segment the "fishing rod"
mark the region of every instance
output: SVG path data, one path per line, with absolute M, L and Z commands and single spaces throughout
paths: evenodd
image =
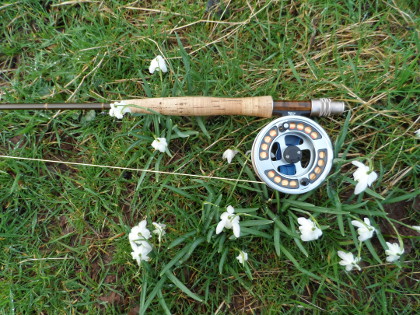
M 333 157 L 333 149 L 331 141 L 325 130 L 313 120 L 304 116 L 326 116 L 342 114 L 345 109 L 345 103 L 340 101 L 333 101 L 327 98 L 299 101 L 273 100 L 272 96 L 262 96 L 239 98 L 230 98 L 195 96 L 135 99 L 106 103 L 70 103 L 52 104 L 48 103 L 40 104 L 0 104 L 0 110 L 110 110 L 111 115 L 121 118 L 127 112 L 146 114 L 156 113 L 174 116 L 196 116 L 237 115 L 254 116 L 268 118 L 275 116 L 282 116 L 267 124 L 258 134 L 253 143 L 251 154 L 252 165 L 258 177 L 271 188 L 287 194 L 300 194 L 313 190 L 323 182 L 331 169 Z
M 263 117 L 268 118 L 274 116 L 295 115 L 326 116 L 344 113 L 344 102 L 331 101 L 330 99 L 320 99 L 300 101 L 273 100 L 272 96 L 263 96 L 239 98 L 203 97 L 185 97 L 148 98 L 142 99 L 122 100 L 117 102 L 103 103 L 18 103 L 0 104 L 0 110 L 108 110 L 115 106 L 122 106 L 130 108 L 130 112 L 150 114 L 152 112 L 156 112 L 164 115 L 181 116 L 201 116 L 224 115 L 241 115 Z

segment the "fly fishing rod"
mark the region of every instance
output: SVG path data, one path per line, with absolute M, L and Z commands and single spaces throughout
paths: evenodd
M 343 113 L 345 106 L 343 102 L 332 101 L 329 99 L 321 99 L 302 101 L 291 101 L 275 100 L 270 96 L 263 96 L 240 98 L 200 97 L 190 97 L 177 97 L 134 99 L 107 103 L 20 103 L 0 104 L 0 110 L 108 110 L 115 106 L 123 106 L 129 108 L 129 111 L 135 113 L 144 113 L 148 114 L 155 112 L 165 115 L 180 116 L 202 116 L 225 115 L 242 115 L 268 118 L 274 116 L 294 115 L 325 116 Z
M 111 114 L 121 119 L 126 112 L 146 114 L 156 113 L 174 116 L 196 116 L 237 115 L 254 116 L 267 118 L 275 116 L 283 116 L 272 121 L 261 130 L 254 141 L 251 152 L 252 165 L 259 178 L 273 189 L 290 194 L 301 194 L 317 188 L 325 179 L 332 167 L 333 149 L 331 141 L 328 135 L 320 125 L 306 116 L 327 116 L 341 114 L 345 111 L 345 102 L 333 101 L 326 98 L 303 101 L 289 101 L 275 100 L 270 96 L 263 96 L 240 98 L 201 97 L 185 97 L 152 98 L 124 100 L 108 103 L 87 103 L 83 104 L 75 103 L 49 104 L 0 104 L 0 110 L 109 110 Z

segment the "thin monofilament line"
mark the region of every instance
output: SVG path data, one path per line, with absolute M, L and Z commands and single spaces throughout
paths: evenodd
M 92 164 L 85 163 L 73 162 L 54 160 L 42 159 L 32 158 L 18 157 L 14 156 L 0 155 L 0 158 L 31 161 L 44 162 L 70 165 L 83 166 L 103 168 L 123 170 L 152 173 L 168 175 L 182 176 L 198 178 L 205 179 L 213 179 L 229 181 L 240 182 L 263 184 L 263 182 L 259 181 L 240 179 L 227 178 L 223 177 L 212 176 L 191 174 L 186 173 L 182 173 L 163 171 L 159 171 L 147 169 L 141 169 L 124 167 L 104 165 Z

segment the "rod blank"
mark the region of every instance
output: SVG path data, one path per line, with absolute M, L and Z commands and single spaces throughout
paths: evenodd
M 41 104 L 19 103 L 13 103 L 9 104 L 0 104 L 0 110 L 105 110 L 110 109 L 110 104 L 108 103 L 63 103 L 47 104 L 49 103 Z

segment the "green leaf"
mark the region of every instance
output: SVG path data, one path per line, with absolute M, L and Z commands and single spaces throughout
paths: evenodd
M 192 231 L 192 232 L 187 233 L 171 242 L 171 243 L 168 247 L 168 249 L 170 249 L 179 245 L 182 243 L 188 238 L 195 235 L 197 233 L 196 231 Z
M 206 128 L 202 117 L 196 117 L 196 122 L 197 120 L 198 125 L 202 131 L 205 136 L 209 139 L 211 138 L 209 133 Z
M 148 83 L 148 81 L 145 77 L 142 71 L 140 71 L 142 70 L 138 71 L 140 78 L 141 76 L 142 81 L 142 85 L 145 93 L 148 98 L 152 98 L 153 96 L 153 94 Z
M 304 247 L 300 239 L 300 237 L 295 236 L 294 239 L 294 241 L 303 254 L 307 257 L 309 256 L 308 253 Z M 294 222 L 295 218 L 294 217 L 290 212 L 289 215 L 289 220 L 291 228 L 293 231 L 296 230 Z
M 161 290 L 159 290 L 158 293 L 159 303 L 164 311 L 166 315 L 171 315 L 171 312 L 169 308 L 166 303 Z
M 203 302 L 203 299 L 199 297 L 199 296 L 195 294 L 186 287 L 173 273 L 168 270 L 164 272 L 168 278 L 169 279 L 182 291 L 190 297 L 199 302 Z
M 161 289 L 167 278 L 165 275 L 157 282 L 152 291 L 148 296 L 146 301 L 145 301 L 143 305 L 140 305 L 140 308 L 139 315 L 141 315 L 145 314 L 146 311 L 152 301 L 155 297 L 156 295 Z
M 341 128 L 340 129 L 340 135 L 338 136 L 334 146 L 334 155 L 335 159 L 337 157 L 339 152 L 340 152 L 345 140 L 346 136 L 348 135 L 348 131 L 350 123 L 351 115 L 351 111 L 348 111 L 346 118 Z
M 280 247 L 280 230 L 278 226 L 276 224 L 274 227 L 273 239 L 274 237 L 274 243 L 275 251 L 278 257 L 280 257 L 280 252 L 281 254 Z
M 407 194 L 392 198 L 387 198 L 381 203 L 385 204 L 389 204 L 398 202 L 415 198 L 416 196 L 420 195 L 420 190 L 417 190 L 411 193 Z
M 370 240 L 366 240 L 368 241 L 365 241 L 365 243 L 368 249 L 372 255 L 378 263 L 382 264 L 382 262 L 376 251 L 373 246 Z
M 367 194 L 371 196 L 381 200 L 385 200 L 385 198 L 371 189 L 369 188 L 368 187 L 365 191 Z
M 221 258 L 219 262 L 219 274 L 222 274 L 223 273 L 223 269 L 226 259 L 228 252 L 228 248 L 226 247 L 223 252 L 221 256 Z
M 241 236 L 245 236 L 249 234 L 265 238 L 270 239 L 272 239 L 272 236 L 269 234 L 256 229 L 249 228 L 243 227 L 241 225 Z
M 176 134 L 179 138 L 186 138 L 192 135 L 196 135 L 199 133 L 196 131 L 184 131 L 184 132 L 179 130 L 177 125 L 176 125 L 172 127 L 172 129 Z M 177 137 L 172 137 L 172 139 L 175 139 Z
M 258 208 L 235 208 L 235 212 L 238 213 L 253 213 L 258 211 L 260 209 Z
M 190 246 L 188 251 L 185 255 L 180 261 L 184 262 L 189 259 L 189 258 L 192 254 L 198 245 L 205 241 L 205 238 L 203 237 L 199 237 L 199 238 L 192 242 L 192 244 Z
M 280 244 L 281 253 L 282 251 L 288 259 L 298 268 L 300 268 L 300 266 L 298 262 L 294 257 L 284 246 Z
M 146 295 L 147 291 L 147 284 L 148 284 L 146 276 L 144 274 L 141 288 L 140 303 L 140 307 L 141 309 L 144 308 Z
M 316 206 L 312 204 L 295 200 L 284 200 L 284 203 L 297 207 L 293 209 L 296 210 L 301 210 L 301 209 L 320 213 L 339 214 L 348 214 L 348 212 L 341 211 L 339 210 L 331 209 L 323 207 Z
M 274 222 L 271 220 L 262 219 L 260 220 L 252 220 L 242 221 L 240 224 L 241 227 L 245 227 L 262 226 L 271 224 Z
M 188 251 L 191 245 L 192 244 L 187 244 L 183 249 L 179 251 L 175 257 L 167 264 L 164 266 L 159 275 L 162 277 L 170 268 L 180 261 L 183 257 Z

